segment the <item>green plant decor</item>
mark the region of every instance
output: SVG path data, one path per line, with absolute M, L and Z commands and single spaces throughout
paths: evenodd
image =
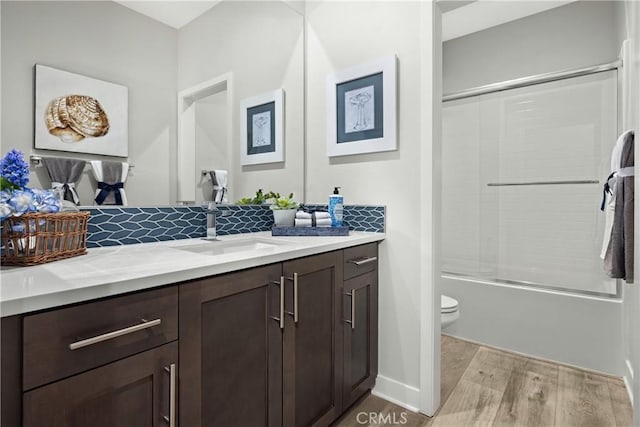
M 279 193 L 274 193 L 272 192 L 268 195 L 272 195 L 271 199 L 273 199 L 273 204 L 269 207 L 273 210 L 277 210 L 296 209 L 299 207 L 299 204 L 293 200 L 294 194 L 290 193 L 288 197 L 281 197 Z
M 272 193 L 270 191 L 267 195 L 263 194 L 263 190 L 259 189 L 256 193 L 254 197 L 245 197 L 238 200 L 235 204 L 242 205 L 260 205 L 266 203 Z

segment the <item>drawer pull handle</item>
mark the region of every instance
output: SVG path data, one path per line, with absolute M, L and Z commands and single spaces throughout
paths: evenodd
M 284 329 L 284 320 L 285 322 L 284 315 L 285 291 L 284 280 L 286 279 L 282 275 L 279 282 L 271 282 L 280 287 L 280 295 L 279 293 L 280 299 L 279 303 L 280 305 L 280 312 L 278 317 L 271 316 L 271 319 L 278 321 L 280 329 Z
M 141 323 L 136 325 L 100 335 L 90 338 L 71 343 L 69 347 L 70 350 L 74 350 L 95 344 L 128 334 L 153 327 L 161 324 L 161 319 L 157 319 L 150 321 L 146 321 L 145 319 L 141 319 Z
M 371 257 L 360 259 L 349 260 L 348 262 L 353 264 L 357 266 L 361 266 L 367 264 L 377 261 L 377 256 L 372 256 L 374 257 Z
M 176 423 L 176 364 L 174 363 L 168 367 L 164 367 L 164 370 L 169 373 L 170 377 L 170 392 L 169 411 L 169 415 L 164 415 L 163 417 L 164 421 L 168 423 L 170 427 L 175 427 Z
M 287 277 L 287 280 L 292 280 L 293 282 L 294 290 L 293 288 L 294 307 L 294 311 L 292 312 L 287 311 L 286 313 L 294 318 L 294 323 L 298 323 L 299 318 L 298 311 L 299 308 L 298 303 L 298 273 L 293 273 L 293 277 Z
M 345 295 L 350 297 L 351 301 L 351 320 L 345 320 L 345 322 L 351 325 L 351 329 L 355 329 L 356 325 L 355 323 L 356 311 L 355 299 L 356 295 L 356 289 L 354 289 L 350 292 L 345 294 Z

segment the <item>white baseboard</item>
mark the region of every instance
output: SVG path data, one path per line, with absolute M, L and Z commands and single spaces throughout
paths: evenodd
M 633 368 L 630 360 L 626 359 L 625 361 L 626 369 L 627 371 L 623 377 L 623 379 L 632 407 L 634 406 L 634 399 L 632 386 L 633 382 L 634 374 Z
M 372 392 L 372 394 L 402 407 L 414 412 L 419 412 L 420 396 L 420 391 L 418 388 L 405 384 L 382 375 L 377 375 L 376 384 Z

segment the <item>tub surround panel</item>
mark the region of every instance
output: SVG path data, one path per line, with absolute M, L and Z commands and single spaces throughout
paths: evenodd
M 88 224 L 87 247 L 91 248 L 198 238 L 206 236 L 206 214 L 200 206 L 175 206 L 173 207 L 145 207 L 141 208 L 125 207 L 93 207 L 88 209 L 91 214 Z M 270 231 L 273 225 L 273 214 L 268 205 L 249 205 L 245 206 L 229 205 L 217 206 L 217 234 L 221 236 Z M 385 206 L 376 206 L 353 205 L 344 207 L 345 224 L 352 231 L 375 232 L 384 232 L 385 224 Z M 304 205 L 313 209 L 326 209 L 327 205 Z

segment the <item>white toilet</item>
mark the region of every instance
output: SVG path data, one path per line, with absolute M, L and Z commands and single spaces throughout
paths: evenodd
M 455 322 L 459 318 L 458 303 L 456 299 L 449 297 L 445 295 L 441 295 L 441 328 L 443 329 Z

